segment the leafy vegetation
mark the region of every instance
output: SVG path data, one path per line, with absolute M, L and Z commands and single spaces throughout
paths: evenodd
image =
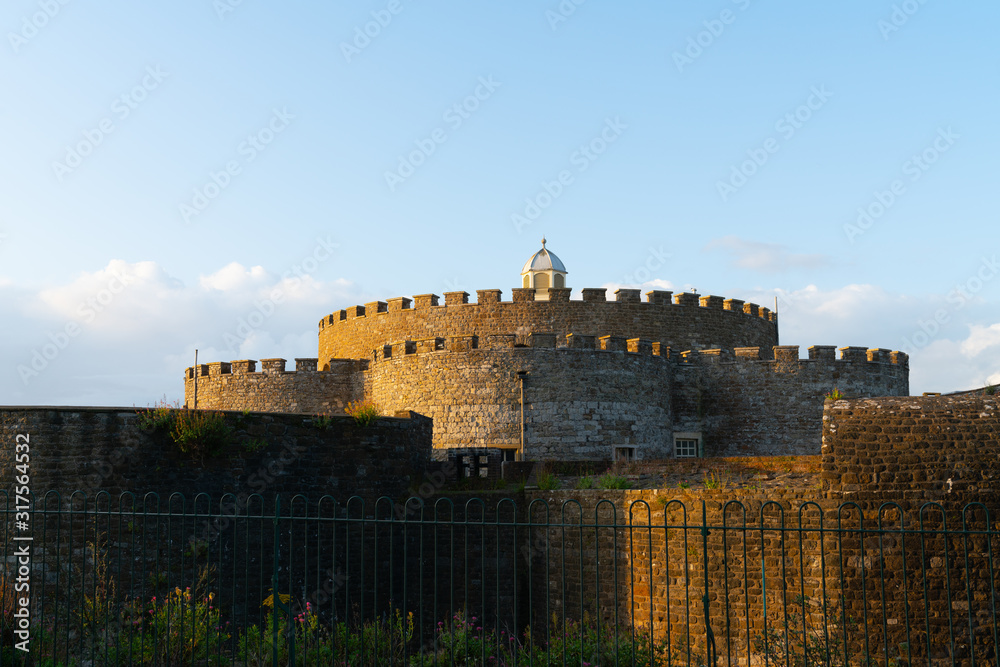
M 194 455 L 203 459 L 207 456 L 215 456 L 222 452 L 231 441 L 233 430 L 227 423 L 224 414 L 220 412 L 193 410 L 178 410 L 173 412 L 173 422 L 170 432 L 171 437 L 182 453 Z
M 619 490 L 624 489 L 629 489 L 631 485 L 628 479 L 624 476 L 618 475 L 612 472 L 608 472 L 600 477 L 598 481 L 599 488 L 606 489 L 615 489 Z
M 366 427 L 382 416 L 380 408 L 376 403 L 369 401 L 359 401 L 355 402 L 349 402 L 345 409 L 345 413 L 353 418 L 358 425 L 362 427 Z
M 540 474 L 537 481 L 538 487 L 543 490 L 555 490 L 560 488 L 561 484 L 558 478 L 550 472 L 546 471 Z

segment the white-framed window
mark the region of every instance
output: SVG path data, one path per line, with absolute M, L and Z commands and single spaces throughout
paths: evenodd
M 676 458 L 695 458 L 701 455 L 701 433 L 676 433 L 674 436 L 674 452 Z
M 635 447 L 628 446 L 614 447 L 614 458 L 615 462 L 631 462 L 635 460 Z

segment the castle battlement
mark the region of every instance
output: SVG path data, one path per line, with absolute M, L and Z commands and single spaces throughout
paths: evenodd
M 563 335 L 547 332 L 532 332 L 527 334 L 505 333 L 482 336 L 468 335 L 435 336 L 421 339 L 407 339 L 386 344 L 374 351 L 372 358 L 376 361 L 440 352 L 453 352 L 464 353 L 474 350 L 498 350 L 522 348 L 572 350 L 602 352 L 620 352 L 641 356 L 670 358 L 670 348 L 659 342 L 637 337 L 633 338 L 612 335 L 600 336 L 571 333 Z
M 295 369 L 290 370 L 286 368 L 287 360 L 280 358 L 260 359 L 261 370 L 256 370 L 258 360 L 234 360 L 230 362 L 212 362 L 185 369 L 185 379 L 193 380 L 197 372 L 197 377 L 248 376 L 262 377 L 269 375 L 276 375 L 322 373 L 349 373 L 365 367 L 367 361 L 355 359 L 330 359 L 325 362 L 323 368 L 319 369 L 319 358 L 295 358 Z
M 807 350 L 808 357 L 800 359 L 800 346 L 794 345 L 774 346 L 769 350 L 759 347 L 722 348 L 684 351 L 680 353 L 678 360 L 681 364 L 764 362 L 769 363 L 807 363 L 811 362 L 883 364 L 908 368 L 908 355 L 903 352 L 879 348 L 870 348 L 850 346 L 838 348 L 834 346 L 810 346 Z M 838 349 L 841 357 L 835 356 Z
M 607 288 L 584 288 L 580 289 L 581 299 L 571 300 L 571 288 L 552 288 L 547 291 L 548 299 L 536 299 L 536 288 L 512 288 L 512 301 L 502 301 L 502 289 L 477 290 L 477 303 L 469 303 L 469 293 L 464 291 L 446 292 L 443 304 L 438 294 L 424 294 L 407 297 L 400 297 L 358 305 L 332 312 L 319 321 L 320 330 L 344 321 L 387 314 L 430 309 L 446 309 L 451 307 L 472 308 L 479 306 L 493 307 L 529 303 L 550 307 L 555 304 L 588 303 L 643 305 L 653 307 L 688 307 L 721 310 L 744 314 L 776 323 L 778 315 L 767 308 L 740 300 L 711 295 L 703 296 L 692 292 L 674 293 L 670 291 L 655 290 L 646 292 L 646 300 L 642 302 L 640 289 L 617 289 L 612 300 L 607 299 Z

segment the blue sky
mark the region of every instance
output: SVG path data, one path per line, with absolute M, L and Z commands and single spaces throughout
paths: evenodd
M 570 287 L 621 286 L 697 291 L 779 305 L 782 344 L 859 345 L 911 351 L 911 391 L 951 391 L 1000 381 L 1000 271 L 996 222 L 1000 50 L 991 31 L 1000 17 L 997 3 L 859 0 L 817 4 L 732 0 L 692 3 L 574 1 L 533 3 L 384 1 L 337 3 L 207 0 L 155 5 L 73 0 L 9 0 L 0 11 L 0 203 L 1 404 L 133 405 L 182 397 L 181 375 L 199 347 L 201 361 L 316 355 L 316 322 L 333 309 L 390 297 L 459 289 L 512 288 L 543 234 L 568 267 Z

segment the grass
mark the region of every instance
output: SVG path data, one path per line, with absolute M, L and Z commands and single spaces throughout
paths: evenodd
M 539 475 L 537 481 L 538 487 L 542 490 L 555 490 L 561 487 L 561 483 L 557 477 L 551 473 L 546 471 Z

